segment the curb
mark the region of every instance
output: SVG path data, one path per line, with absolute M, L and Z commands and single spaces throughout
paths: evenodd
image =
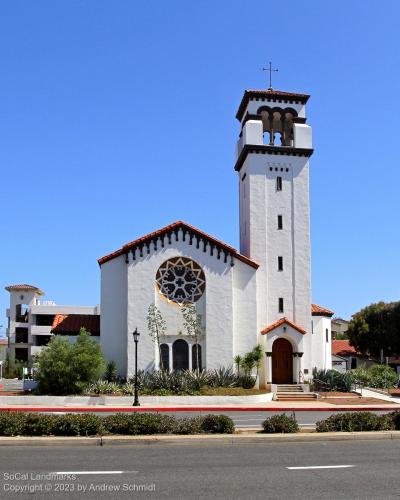
M 400 439 L 400 431 L 377 431 L 373 432 L 358 432 L 320 433 L 280 434 L 263 434 L 207 435 L 178 436 L 174 435 L 166 436 L 162 435 L 154 436 L 121 436 L 85 437 L 0 437 L 0 446 L 89 446 L 150 445 L 186 445 L 213 444 L 234 445 L 258 443 L 262 444 L 269 443 L 323 442 L 336 441 L 395 440 Z
M 389 411 L 400 410 L 400 405 L 393 406 L 389 405 L 375 406 L 363 406 L 323 407 L 276 407 L 254 406 L 250 407 L 246 406 L 190 406 L 186 407 L 182 406 L 140 407 L 94 407 L 84 406 L 80 407 L 40 406 L 28 406 L 20 405 L 18 406 L 0 406 L 0 411 L 46 412 L 61 412 L 65 413 L 80 412 L 80 413 L 87 412 L 149 412 L 217 412 L 221 411 L 228 412 L 232 412 L 236 411 L 243 412 L 272 412 L 305 411 L 328 412 L 359 411 Z

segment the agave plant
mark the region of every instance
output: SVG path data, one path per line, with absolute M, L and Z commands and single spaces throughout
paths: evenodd
M 128 382 L 122 386 L 122 393 L 125 395 L 129 395 L 129 396 L 133 394 L 134 392 L 134 387 L 135 389 L 134 383 Z
M 106 380 L 101 379 L 96 382 L 92 384 L 91 384 L 86 388 L 85 392 L 93 394 L 118 394 L 121 390 L 118 384 L 106 381 Z
M 210 385 L 211 377 L 211 373 L 206 370 L 201 371 L 197 370 L 193 371 L 188 370 L 182 373 L 186 379 L 188 386 L 193 390 L 197 391 L 206 386 Z
M 238 377 L 233 371 L 232 367 L 222 367 L 213 370 L 210 374 L 210 380 L 209 385 L 212 387 L 232 387 L 236 386 L 238 381 Z

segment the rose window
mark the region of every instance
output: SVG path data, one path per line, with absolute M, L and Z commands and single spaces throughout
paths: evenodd
M 182 257 L 178 257 L 166 261 L 159 268 L 156 275 L 156 282 L 160 291 L 168 300 L 181 304 L 187 302 L 196 302 L 203 294 L 205 287 L 205 276 L 203 271 L 200 266 L 190 259 Z

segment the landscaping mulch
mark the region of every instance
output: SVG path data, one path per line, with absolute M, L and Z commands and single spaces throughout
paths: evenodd
M 342 405 L 368 405 L 385 404 L 389 404 L 388 401 L 381 400 L 376 398 L 366 397 L 361 397 L 353 398 L 355 397 L 350 397 L 348 398 L 333 398 L 329 399 L 329 403 L 332 404 L 341 406 Z
M 352 392 L 348 392 L 330 391 L 331 392 L 325 391 L 318 391 L 318 395 L 319 394 L 321 398 L 335 398 L 339 397 L 350 398 L 360 398 L 360 396 L 356 393 Z

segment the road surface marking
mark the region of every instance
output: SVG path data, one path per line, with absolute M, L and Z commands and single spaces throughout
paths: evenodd
M 63 471 L 59 472 L 55 472 L 52 474 L 59 475 L 111 475 L 129 473 L 138 473 L 138 471 Z
M 287 469 L 292 470 L 299 470 L 318 469 L 332 469 L 345 468 L 349 468 L 356 467 L 353 465 L 327 465 L 325 466 L 310 466 L 290 467 L 286 467 Z

